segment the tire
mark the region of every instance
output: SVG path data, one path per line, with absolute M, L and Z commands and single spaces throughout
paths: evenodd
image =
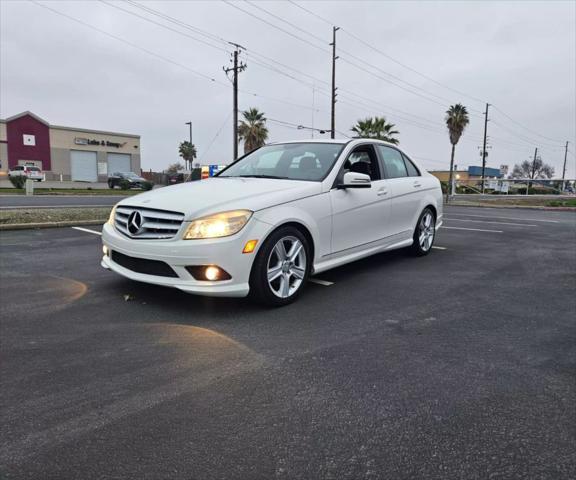
M 413 237 L 413 243 L 410 249 L 411 253 L 416 256 L 423 256 L 429 254 L 432 248 L 435 238 L 435 226 L 436 218 L 432 209 L 428 207 L 423 210 L 423 211 L 419 217 L 415 229 Z
M 114 189 L 114 185 L 112 181 L 108 181 L 108 185 L 110 189 Z
M 296 300 L 303 291 L 309 276 L 312 262 L 311 253 L 311 248 L 307 239 L 296 227 L 286 226 L 276 230 L 267 238 L 259 250 L 253 265 L 250 277 L 250 296 L 257 302 L 267 306 L 278 307 L 289 304 Z M 291 258 L 286 257 L 292 251 Z

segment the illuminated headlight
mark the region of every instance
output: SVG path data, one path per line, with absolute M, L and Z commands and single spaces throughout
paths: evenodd
M 184 235 L 184 239 L 203 239 L 224 237 L 236 234 L 246 225 L 252 214 L 250 210 L 236 210 L 221 213 L 194 220 L 190 224 Z
M 111 211 L 108 219 L 107 224 L 112 225 L 114 225 L 115 214 L 116 210 L 116 206 L 114 206 Z

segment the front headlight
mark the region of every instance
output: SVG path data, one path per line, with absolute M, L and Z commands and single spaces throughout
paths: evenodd
M 107 224 L 112 225 L 114 225 L 115 215 L 116 210 L 116 206 L 114 206 L 111 211 L 108 219 Z
M 183 238 L 186 239 L 203 239 L 224 237 L 236 234 L 244 227 L 252 215 L 252 211 L 246 210 L 236 210 L 221 213 L 197 219 L 191 222 Z

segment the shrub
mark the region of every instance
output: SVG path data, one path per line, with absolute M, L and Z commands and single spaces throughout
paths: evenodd
M 16 176 L 10 177 L 10 180 L 13 186 L 18 189 L 24 189 L 27 178 L 25 176 L 21 175 L 22 176 Z
M 119 182 L 119 185 L 122 190 L 129 190 L 130 188 L 130 183 L 129 181 L 125 179 L 121 179 Z
M 155 183 L 151 182 L 147 181 L 142 183 L 142 190 L 147 191 L 151 190 L 153 188 L 154 184 Z

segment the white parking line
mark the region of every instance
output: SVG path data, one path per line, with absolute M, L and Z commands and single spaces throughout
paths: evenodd
M 451 219 L 445 219 L 448 221 L 475 222 L 473 223 L 484 223 L 502 225 L 510 225 L 514 226 L 531 227 L 538 227 L 538 225 L 528 224 L 511 223 L 505 222 L 483 221 L 482 220 L 460 219 L 453 218 Z
M 81 227 L 70 227 L 73 229 L 89 233 L 97 235 L 102 235 L 102 233 L 97 231 Z
M 535 221 L 539 222 L 554 223 L 561 223 L 557 220 L 539 219 L 529 218 L 507 217 L 487 215 L 467 214 L 458 213 L 454 213 L 450 212 L 445 214 L 445 216 L 467 216 L 472 217 L 489 218 L 493 218 L 511 220 Z
M 478 229 L 472 228 L 452 227 L 442 226 L 442 229 L 451 229 L 460 230 L 473 231 L 484 232 L 499 233 L 503 233 L 503 231 L 495 230 Z
M 331 282 L 315 278 L 309 278 L 309 282 L 318 284 L 324 286 L 330 286 L 334 284 L 334 282 Z
M 432 249 L 442 250 L 446 250 L 447 249 L 446 247 L 436 246 L 432 246 Z

